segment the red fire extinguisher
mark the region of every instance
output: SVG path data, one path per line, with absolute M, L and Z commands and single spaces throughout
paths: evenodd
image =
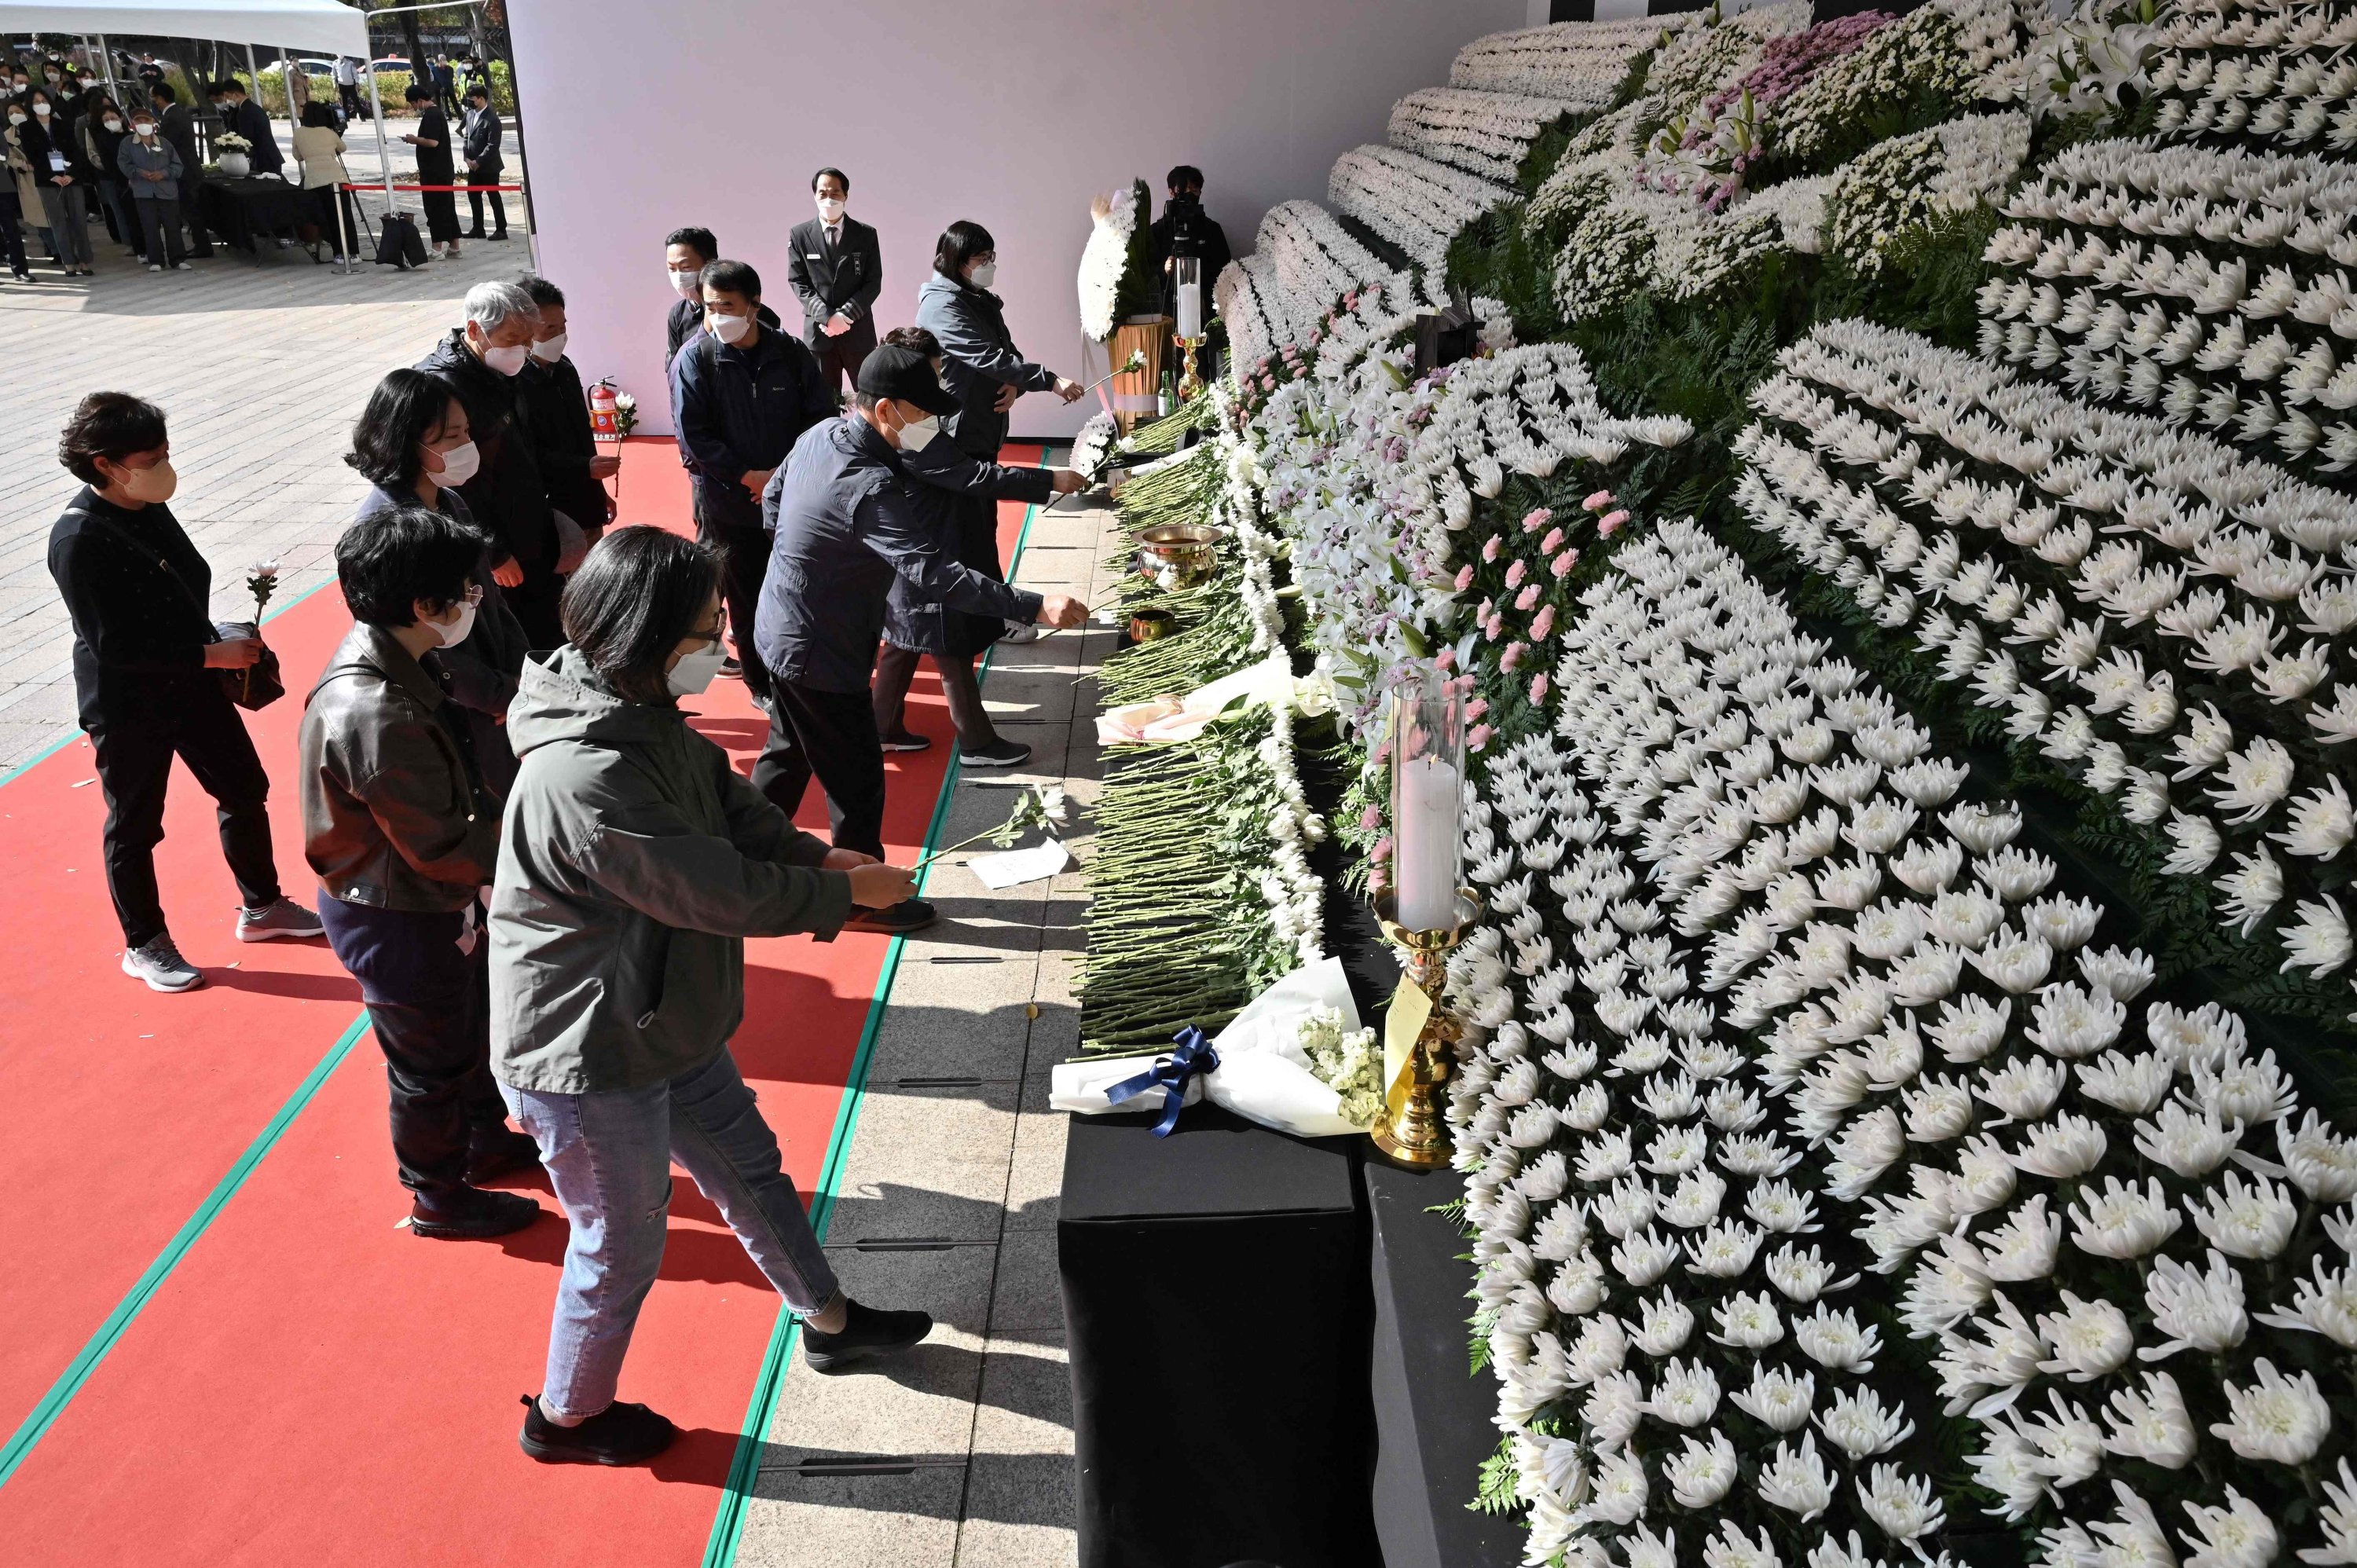
M 591 389 L 589 402 L 593 435 L 599 439 L 620 440 L 622 433 L 619 427 L 616 390 L 610 381 L 601 381 Z

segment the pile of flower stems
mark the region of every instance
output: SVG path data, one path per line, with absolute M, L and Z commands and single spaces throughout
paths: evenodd
M 1220 847 L 1227 792 L 1219 779 L 1258 743 L 1261 725 L 1222 723 L 1187 741 L 1118 748 L 1109 753 L 1094 820 L 1088 954 L 1079 988 L 1083 1049 L 1121 1050 L 1164 1045 L 1186 1024 L 1213 1029 L 1232 1019 L 1251 994 L 1244 943 L 1238 940 L 1262 909 L 1253 885 Z M 1096 676 L 1104 707 L 1185 693 L 1239 669 L 1250 660 L 1249 624 L 1235 585 L 1240 569 L 1232 542 L 1222 542 L 1218 574 L 1191 588 L 1166 592 L 1143 574 L 1124 576 L 1118 593 L 1124 613 L 1150 604 L 1172 611 L 1182 629 L 1159 640 L 1129 646 L 1107 659 Z M 1129 482 L 1116 502 L 1129 549 L 1146 527 L 1207 521 L 1217 498 L 1221 473 L 1209 453 Z
M 1176 454 L 1189 431 L 1210 431 L 1213 426 L 1215 416 L 1208 390 L 1182 403 L 1172 413 L 1137 425 L 1117 448 L 1122 456 L 1151 457 Z

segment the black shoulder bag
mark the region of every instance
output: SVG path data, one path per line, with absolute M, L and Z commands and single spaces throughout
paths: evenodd
M 231 702 L 247 710 L 260 710 L 285 694 L 277 654 L 265 644 L 256 662 L 243 669 L 219 669 L 214 671 Z M 71 512 L 135 553 L 151 560 L 179 590 L 215 635 L 208 640 L 221 640 L 216 624 L 210 620 L 209 606 L 162 553 L 138 540 L 111 521 L 81 509 Z

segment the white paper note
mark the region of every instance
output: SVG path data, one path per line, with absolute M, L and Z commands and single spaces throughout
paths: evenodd
M 1060 842 L 1051 838 L 1036 846 L 978 856 L 968 862 L 971 868 L 986 887 L 996 890 L 1054 875 L 1071 864 L 1068 849 Z

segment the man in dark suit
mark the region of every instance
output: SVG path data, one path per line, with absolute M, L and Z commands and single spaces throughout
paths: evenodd
M 495 188 L 504 169 L 501 149 L 504 124 L 490 105 L 488 87 L 478 81 L 468 89 L 463 152 L 467 166 L 471 223 L 468 238 L 505 242 L 507 238 L 507 222 L 502 194 Z M 484 204 L 487 199 L 496 220 L 496 231 L 487 236 L 484 228 Z
M 253 144 L 248 156 L 255 175 L 269 176 L 280 174 L 285 160 L 270 120 L 260 105 L 251 100 L 242 82 L 231 78 L 215 83 L 207 93 L 221 118 L 224 131 L 236 134 Z
M 841 170 L 827 166 L 813 176 L 813 189 L 819 215 L 791 230 L 789 278 L 805 313 L 804 340 L 817 359 L 828 389 L 838 392 L 843 383 L 856 386 L 860 364 L 877 341 L 872 313 L 883 280 L 877 231 L 846 216 L 848 178 Z
M 437 106 L 443 108 L 446 113 L 456 116 L 461 113 L 456 88 L 456 78 L 454 69 L 446 53 L 436 57 L 429 69 Z
M 159 81 L 150 91 L 150 99 L 157 117 L 159 136 L 175 149 L 181 160 L 183 172 L 178 191 L 179 218 L 186 223 L 189 236 L 188 255 L 209 258 L 212 253 L 206 227 L 199 214 L 197 197 L 202 162 L 198 154 L 194 118 L 189 107 L 178 103 L 176 92 L 168 82 Z

